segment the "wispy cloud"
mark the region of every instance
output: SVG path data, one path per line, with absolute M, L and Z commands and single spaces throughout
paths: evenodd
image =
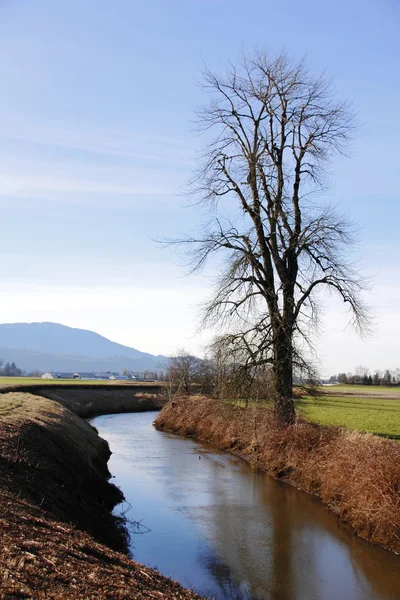
M 0 199 L 2 203 L 11 200 L 48 200 L 64 202 L 91 203 L 95 197 L 114 196 L 164 196 L 175 193 L 182 187 L 190 163 L 185 140 L 130 131 L 71 126 L 62 126 L 52 123 L 36 124 L 32 120 L 12 118 L 6 121 L 0 117 L 0 138 L 4 139 L 0 152 Z
M 37 124 L 22 118 L 14 118 L 5 120 L 0 118 L 0 138 L 62 149 L 63 150 L 74 150 L 99 155 L 99 154 L 133 160 L 164 162 L 168 164 L 191 165 L 187 143 L 184 139 L 153 135 L 135 131 L 112 129 L 113 128 L 95 129 L 86 126 L 80 127 L 74 124 L 64 126 L 54 123 Z
M 141 182 L 121 182 L 117 179 L 113 180 L 101 178 L 96 179 L 74 176 L 67 178 L 61 176 L 29 173 L 25 174 L 10 171 L 0 174 L 0 196 L 5 202 L 7 198 L 15 199 L 44 200 L 48 199 L 73 202 L 89 202 L 94 199 L 89 197 L 95 195 L 150 196 L 169 195 L 172 189 L 164 185 Z

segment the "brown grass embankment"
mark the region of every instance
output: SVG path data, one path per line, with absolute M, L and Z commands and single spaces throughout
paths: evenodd
M 94 535 L 101 541 L 124 550 L 126 546 L 122 528 L 114 527 L 117 523 L 110 513 L 114 506 L 123 500 L 123 496 L 119 489 L 107 482 L 110 474 L 107 467 L 110 451 L 107 442 L 99 437 L 93 427 L 70 411 L 53 401 L 21 392 L 0 395 L 0 469 L 1 489 L 11 492 L 51 513 L 53 517 L 61 521 L 71 522 Z M 98 527 L 100 521 L 104 527 Z
M 24 386 L 20 385 L 0 388 L 0 394 L 24 392 L 57 401 L 65 407 L 71 410 L 81 417 L 86 419 L 103 414 L 110 414 L 126 412 L 139 412 L 151 410 L 158 410 L 166 403 L 166 398 L 163 392 L 163 387 L 157 384 L 149 384 L 141 385 L 137 384 L 127 385 L 105 384 L 51 383 Z
M 271 410 L 254 406 L 246 409 L 203 397 L 190 397 L 172 400 L 162 409 L 155 422 L 157 429 L 190 436 L 217 444 L 220 448 L 240 455 L 252 464 L 261 468 L 274 477 L 288 482 L 303 490 L 318 496 L 326 506 L 342 520 L 350 525 L 358 536 L 400 554 L 400 444 L 371 435 L 320 425 L 298 420 L 296 424 L 285 429 L 276 428 Z
M 0 548 L 0 598 L 9 599 L 19 598 L 64 600 L 120 598 L 118 599 L 155 598 L 194 599 L 199 597 L 153 570 L 133 562 L 126 556 L 109 548 L 126 550 L 126 534 L 120 520 L 112 516 L 111 509 L 124 498 L 119 489 L 107 482 L 108 473 L 107 464 L 110 453 L 107 442 L 101 439 L 90 425 L 57 402 L 22 392 L 0 395 Z

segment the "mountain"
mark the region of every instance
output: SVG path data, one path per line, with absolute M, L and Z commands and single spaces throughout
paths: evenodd
M 68 327 L 57 323 L 46 322 L 42 323 L 22 323 L 0 324 L 0 358 L 8 362 L 15 362 L 18 367 L 28 372 L 33 370 L 50 371 L 120 371 L 125 368 L 132 371 L 155 370 L 160 370 L 167 359 L 163 355 L 155 356 L 124 345 L 113 342 L 94 332 L 87 330 Z

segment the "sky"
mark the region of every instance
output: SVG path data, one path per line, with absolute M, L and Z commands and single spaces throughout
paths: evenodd
M 325 200 L 346 213 L 359 227 L 359 244 L 355 255 L 374 282 L 365 300 L 374 306 L 375 331 L 368 339 L 360 339 L 346 324 L 348 320 L 341 304 L 328 298 L 316 346 L 321 375 L 352 371 L 361 363 L 372 370 L 400 367 L 400 265 L 399 119 L 400 91 L 399 0 L 341 1 L 322 3 L 315 0 L 276 2 L 268 0 L 147 0 L 70 0 L 62 2 L 51 0 L 0 0 L 0 200 L 2 225 L 0 239 L 0 322 L 53 321 L 98 332 L 115 341 L 155 354 L 173 354 L 178 347 L 200 354 L 214 332 L 198 330 L 198 305 L 211 294 L 212 272 L 186 277 L 179 258 L 156 240 L 197 231 L 204 216 L 187 202 L 181 192 L 193 172 L 204 141 L 194 129 L 194 110 L 206 100 L 199 84 L 204 65 L 221 73 L 245 51 L 261 48 L 275 54 L 285 49 L 296 58 L 304 57 L 312 72 L 327 71 L 338 95 L 352 101 L 360 122 L 349 158 L 338 157 L 331 166 L 331 186 Z

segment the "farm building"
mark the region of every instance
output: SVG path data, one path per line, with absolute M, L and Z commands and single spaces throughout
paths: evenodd
M 42 375 L 42 379 L 56 379 L 91 380 L 131 380 L 136 378 L 133 376 L 123 376 L 116 373 L 108 372 L 103 372 L 99 373 L 95 372 L 77 372 L 73 373 L 57 372 L 47 372 Z
M 73 373 L 69 372 L 68 373 L 64 372 L 50 372 L 42 374 L 42 379 L 75 379 L 73 380 L 84 379 L 92 380 L 99 379 L 107 379 L 109 378 L 108 374 L 98 374 L 91 372 L 77 372 Z
M 79 379 L 79 374 L 77 373 L 71 373 L 47 372 L 49 373 L 44 373 L 42 376 L 43 379 Z

